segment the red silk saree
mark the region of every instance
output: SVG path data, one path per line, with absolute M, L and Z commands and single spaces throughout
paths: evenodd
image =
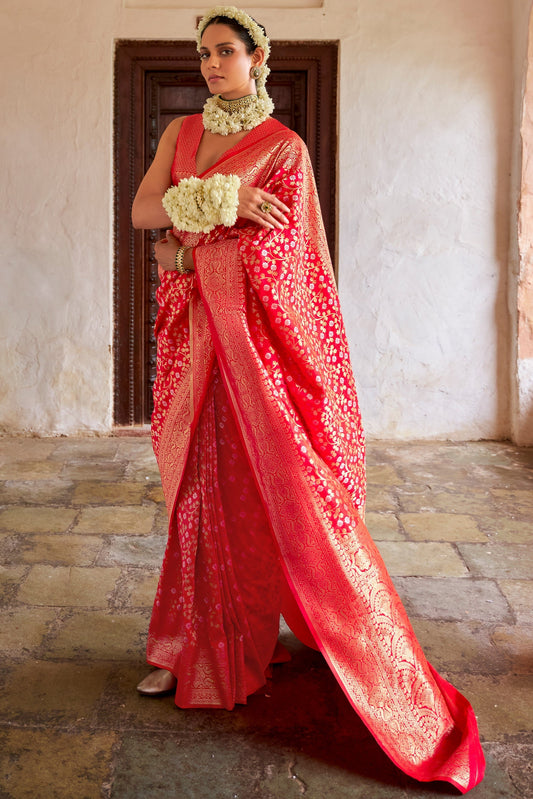
M 291 210 L 290 223 L 281 231 L 266 231 L 239 219 L 233 228 L 217 227 L 208 234 L 176 233 L 185 245 L 194 246 L 195 274 L 165 273 L 158 294 L 160 308 L 156 324 L 158 363 L 152 430 L 169 516 L 169 537 L 149 630 L 148 661 L 177 675 L 176 704 L 180 707 L 235 707 L 261 686 L 275 651 L 280 611 L 300 639 L 320 649 L 355 710 L 391 759 L 408 774 L 420 780 L 447 780 L 465 793 L 483 778 L 484 762 L 474 715 L 468 701 L 428 665 L 382 560 L 364 524 L 364 441 L 347 344 L 308 154 L 301 140 L 277 121 L 268 120 L 250 132 L 200 178 L 216 173 L 237 174 L 246 185 L 257 185 L 278 196 Z M 200 114 L 183 121 L 172 169 L 172 182 L 196 175 L 195 156 L 203 130 Z

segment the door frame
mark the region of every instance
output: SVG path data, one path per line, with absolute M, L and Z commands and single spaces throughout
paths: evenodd
M 146 316 L 147 283 L 143 270 L 143 257 L 148 231 L 134 230 L 131 223 L 131 206 L 147 161 L 146 143 L 155 140 L 145 108 L 145 80 L 150 71 L 199 72 L 196 45 L 191 41 L 118 40 L 116 44 L 114 78 L 114 269 L 113 292 L 114 326 L 113 347 L 114 369 L 114 425 L 120 427 L 146 426 L 148 422 L 146 388 L 148 380 L 147 351 L 152 321 Z M 337 118 L 337 83 L 339 43 L 335 41 L 281 42 L 272 42 L 272 53 L 268 64 L 273 72 L 305 71 L 307 76 L 307 115 L 304 135 L 313 166 L 329 245 L 336 274 L 337 232 L 336 228 Z M 155 350 L 148 355 L 153 361 Z

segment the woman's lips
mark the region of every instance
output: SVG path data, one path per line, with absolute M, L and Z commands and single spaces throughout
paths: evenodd
M 215 82 L 223 79 L 222 76 L 214 75 L 215 76 L 210 76 L 208 79 L 209 82 Z

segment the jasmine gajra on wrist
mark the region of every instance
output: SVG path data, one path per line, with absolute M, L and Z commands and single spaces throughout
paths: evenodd
M 193 177 L 183 179 L 175 186 L 170 187 L 166 192 L 162 200 L 163 207 L 176 229 L 191 232 L 199 232 L 208 233 L 218 225 L 233 226 L 237 219 L 237 210 L 239 202 L 238 193 L 240 186 L 240 179 L 237 175 L 216 173 L 212 177 L 205 179 Z

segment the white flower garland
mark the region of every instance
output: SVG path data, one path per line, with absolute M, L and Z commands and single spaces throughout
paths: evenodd
M 269 39 L 257 23 L 246 12 L 233 6 L 216 6 L 209 11 L 200 21 L 197 28 L 197 49 L 200 50 L 201 44 L 201 38 L 204 31 L 210 20 L 219 17 L 225 17 L 236 20 L 239 24 L 247 30 L 256 45 L 264 50 L 265 54 L 265 62 L 270 54 L 270 43 Z
M 264 88 L 258 90 L 258 95 L 251 95 L 233 102 L 240 103 L 244 98 L 247 102 L 234 110 L 227 106 L 230 104 L 218 95 L 208 98 L 204 105 L 202 117 L 204 128 L 212 133 L 225 136 L 232 133 L 251 130 L 266 120 L 274 109 L 274 105 Z
M 204 180 L 194 177 L 183 179 L 175 186 L 170 187 L 166 192 L 162 200 L 163 207 L 176 229 L 191 232 L 199 232 L 208 233 L 218 225 L 233 226 L 237 220 L 238 192 L 240 185 L 240 179 L 237 175 L 216 173 L 211 177 Z
M 270 53 L 270 41 L 260 26 L 245 11 L 233 6 L 214 6 L 200 21 L 197 28 L 197 50 L 200 51 L 202 34 L 212 19 L 219 17 L 224 17 L 235 20 L 248 32 L 255 45 L 264 51 L 265 59 L 256 82 L 257 95 L 254 104 L 253 100 L 247 107 L 237 110 L 224 108 L 222 98 L 218 95 L 207 100 L 203 110 L 203 121 L 205 129 L 217 134 L 224 135 L 252 129 L 267 119 L 274 109 L 274 105 L 265 88 L 266 80 L 271 71 L 266 63 Z

